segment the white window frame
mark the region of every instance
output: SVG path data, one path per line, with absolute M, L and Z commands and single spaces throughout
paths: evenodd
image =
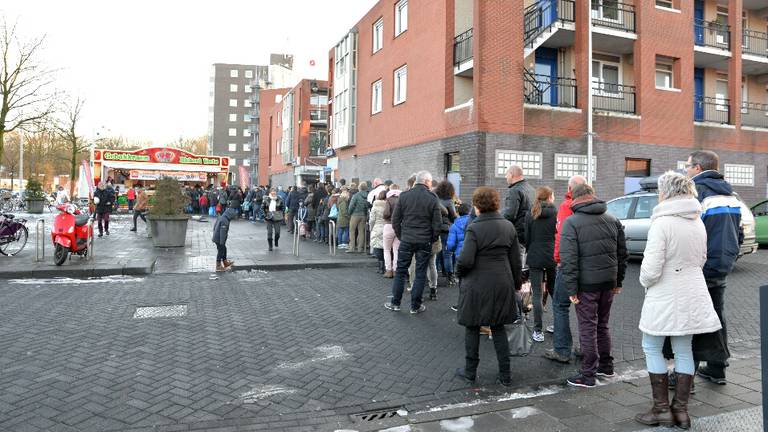
M 252 87 L 249 85 L 244 85 L 244 92 L 247 93 L 252 93 Z
M 752 187 L 754 186 L 755 166 L 747 164 L 724 164 L 724 169 L 723 173 L 727 182 L 734 186 L 747 186 Z
M 403 65 L 403 66 L 394 71 L 393 105 L 398 105 L 406 102 L 407 98 L 407 65 Z
M 243 137 L 251 137 L 251 133 L 249 128 L 244 128 L 243 131 Z
M 228 136 L 232 137 L 236 137 L 237 135 L 237 129 L 235 128 L 229 128 L 228 132 Z
M 250 99 L 245 99 L 244 98 L 243 107 L 247 108 L 251 108 L 252 107 L 252 103 L 251 103 Z
M 554 156 L 554 180 L 568 180 L 575 175 L 583 175 L 586 179 L 588 170 L 587 155 L 573 154 L 568 154 L 556 153 Z M 597 164 L 597 157 L 593 155 L 593 170 L 592 181 L 596 180 Z M 576 168 L 578 167 L 583 167 L 583 169 Z
M 677 161 L 676 168 L 677 171 L 682 171 L 684 174 L 687 170 L 687 161 Z
M 618 85 L 619 87 L 623 86 L 623 70 L 621 61 L 621 57 L 618 56 L 619 62 L 607 61 L 609 60 L 592 59 L 593 63 L 596 62 L 598 63 L 599 78 L 590 77 L 593 84 L 593 93 L 601 96 L 623 98 L 623 95 L 619 92 L 617 93 L 606 91 L 602 88 L 604 83 L 605 83 L 603 73 L 603 66 L 616 66 L 618 69 Z M 601 54 L 600 52 L 595 54 Z M 604 55 L 610 55 L 609 53 Z
M 251 150 L 251 144 L 249 143 L 244 143 L 242 146 L 242 151 L 245 152 L 250 152 Z
M 375 53 L 379 51 L 383 48 L 383 44 L 384 38 L 383 39 L 384 22 L 384 18 L 382 17 L 374 23 L 372 27 L 373 31 L 372 39 L 372 53 Z
M 237 122 L 237 114 L 233 113 L 230 113 L 229 116 L 229 122 Z
M 373 115 L 381 112 L 383 103 L 382 102 L 382 80 L 380 79 L 372 84 L 371 103 L 371 114 Z
M 229 106 L 232 107 L 238 107 L 238 100 L 236 99 L 230 99 L 229 102 Z
M 238 85 L 236 84 L 230 84 L 230 89 L 229 87 L 230 92 L 234 92 L 234 93 L 238 92 Z
M 715 22 L 717 23 L 719 18 L 723 16 L 725 17 L 724 22 L 727 24 L 729 21 L 729 15 L 730 11 L 729 11 L 727 6 L 717 5 L 716 10 L 716 17 Z M 718 45 L 722 45 L 726 48 L 728 44 L 725 39 L 725 34 L 717 31 L 716 36 L 716 41 Z
M 728 85 L 728 80 L 727 75 L 724 79 L 722 75 L 718 75 L 716 79 L 715 88 L 715 93 L 716 105 L 715 109 L 719 111 L 727 111 L 729 107 L 725 105 L 725 100 L 729 99 L 728 91 L 729 91 Z M 718 83 L 725 83 L 725 88 L 726 94 L 718 93 L 717 90 Z
M 236 158 L 230 158 L 229 161 L 229 166 L 232 167 L 236 167 Z
M 237 150 L 237 144 L 235 143 L 232 143 L 228 144 L 228 151 L 231 152 L 236 152 Z
M 741 85 L 742 104 L 741 113 L 744 114 L 749 114 L 748 104 L 749 100 L 748 95 L 748 81 L 746 76 L 743 75 Z
M 495 154 L 496 168 L 496 177 L 502 178 L 506 176 L 506 171 L 509 166 L 516 164 L 520 166 L 523 170 L 523 175 L 528 178 L 541 179 L 543 174 L 543 153 L 539 152 L 531 152 L 508 150 L 496 150 Z
M 408 29 L 408 0 L 399 0 L 395 5 L 395 37 L 397 37 Z
M 252 120 L 252 118 L 250 114 L 244 114 L 243 117 L 243 121 L 246 122 L 251 122 Z
M 620 1 L 617 5 L 617 18 L 615 19 L 609 18 L 605 16 L 604 11 L 605 8 L 603 4 L 605 0 L 594 0 L 591 4 L 591 11 L 593 19 L 598 19 L 602 21 L 607 21 L 621 24 L 623 21 L 623 12 L 618 8 L 622 6 Z M 594 9 L 596 5 L 597 9 Z
M 655 0 L 655 6 L 657 7 L 675 10 L 673 0 Z M 659 4 L 661 1 L 662 5 Z
M 248 167 L 250 166 L 250 159 L 246 158 L 243 159 L 243 165 L 241 166 Z
M 675 88 L 674 71 L 674 61 L 666 60 L 659 60 L 657 59 L 655 63 L 655 82 L 656 80 L 656 74 L 663 74 L 668 75 L 668 81 L 667 85 L 663 86 L 659 86 L 657 81 L 655 84 L 657 89 L 671 89 Z M 660 65 L 664 66 L 669 67 L 669 71 L 665 68 L 659 68 Z
M 245 78 L 250 79 L 254 78 L 253 77 L 253 70 L 245 70 Z

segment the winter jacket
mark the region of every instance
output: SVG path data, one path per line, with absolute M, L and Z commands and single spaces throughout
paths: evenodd
M 457 218 L 451 226 L 446 246 L 447 250 L 453 253 L 457 257 L 459 256 L 465 239 L 465 232 L 469 219 L 469 215 L 464 215 Z
M 228 193 L 227 207 L 234 209 L 240 209 L 243 201 L 243 197 L 239 190 L 233 190 Z
M 573 210 L 571 209 L 572 201 L 572 197 L 571 192 L 567 192 L 562 203 L 560 205 L 557 215 L 556 231 L 554 249 L 554 259 L 558 265 L 560 262 L 560 236 L 565 220 L 573 214 Z
M 349 200 L 340 196 L 337 205 L 338 212 L 337 223 L 338 228 L 345 228 L 349 227 L 350 223 L 350 217 L 348 209 L 349 205 Z
M 402 242 L 415 243 L 434 243 L 439 237 L 442 220 L 438 197 L 422 184 L 416 184 L 413 188 L 400 194 L 398 201 L 392 216 L 392 225 L 397 238 Z
M 626 267 L 627 253 L 623 228 L 620 222 L 607 212 L 607 207 L 604 201 L 591 197 L 583 197 L 579 200 L 575 200 L 572 206 L 574 214 L 567 219 L 563 226 L 560 248 L 560 273 L 562 277 L 563 286 L 567 288 L 569 295 L 575 295 L 579 292 L 597 292 L 609 290 L 622 285 Z
M 455 209 L 455 205 L 451 199 L 440 199 L 441 213 L 442 220 L 441 229 L 441 235 L 443 235 L 447 238 L 448 233 L 453 222 L 457 216 Z
M 326 196 L 319 201 L 318 206 L 315 213 L 316 213 L 315 218 L 318 223 L 328 224 L 328 217 L 330 209 L 327 204 L 330 197 Z
M 307 216 L 305 220 L 308 222 L 314 222 L 316 215 L 316 207 L 314 204 L 315 200 L 314 199 L 317 193 L 318 192 L 313 192 L 308 194 L 304 201 L 305 206 L 307 210 Z
M 306 188 L 302 187 L 302 188 L 297 189 L 288 194 L 287 204 L 289 209 L 293 213 L 297 213 L 299 207 L 299 203 L 304 201 L 306 198 L 308 193 Z
M 387 192 L 387 200 L 386 198 L 387 205 L 384 212 L 384 219 L 386 224 L 391 224 L 392 215 L 394 211 L 394 209 L 397 204 L 399 196 L 401 192 L 400 190 L 391 190 Z
M 134 210 L 140 211 L 144 211 L 148 210 L 149 204 L 149 197 L 146 192 L 142 190 L 138 194 L 138 198 L 134 206 Z
M 645 333 L 657 336 L 676 336 L 709 333 L 719 330 L 721 325 L 712 303 L 702 269 L 707 259 L 707 239 L 705 226 L 700 217 L 702 207 L 695 198 L 678 197 L 660 202 L 654 209 L 640 273 L 640 283 L 647 289 L 640 318 L 639 329 Z
M 368 191 L 358 191 L 351 199 L 348 210 L 350 216 L 361 216 L 365 217 L 370 205 L 367 200 Z
M 237 216 L 237 211 L 231 208 L 229 208 L 221 215 L 217 219 L 214 226 L 213 231 L 212 240 L 215 244 L 220 245 L 225 245 L 227 241 L 228 237 L 228 233 L 230 225 L 230 221 Z
M 381 184 L 366 194 L 366 201 L 370 204 L 372 205 L 376 200 L 381 192 L 387 189 L 387 187 L 385 184 Z
M 265 218 L 269 216 L 269 212 L 270 212 L 269 208 L 272 200 L 270 195 L 263 197 L 262 201 L 261 208 L 265 216 Z M 277 200 L 276 207 L 276 211 L 284 213 L 286 208 L 285 204 L 282 198 L 278 195 L 275 199 Z M 278 217 L 278 221 L 282 221 L 282 219 Z M 267 219 L 270 220 L 272 219 Z
M 373 249 L 383 249 L 383 232 L 385 223 L 383 215 L 387 204 L 385 200 L 376 200 L 372 206 L 369 218 L 370 238 L 370 244 Z
M 114 194 L 114 190 L 110 188 L 100 189 L 97 188 L 94 194 L 94 199 L 98 197 L 99 201 L 96 205 L 96 213 L 99 214 L 110 213 L 113 209 L 115 197 Z
M 732 271 L 740 249 L 740 245 L 743 241 L 743 231 L 741 227 L 741 208 L 740 203 L 733 193 L 731 186 L 719 172 L 710 170 L 701 173 L 693 178 L 698 194 L 698 198 L 702 205 L 703 213 L 701 217 L 706 229 L 707 237 L 707 260 L 703 270 L 705 278 L 709 279 L 724 278 Z
M 524 179 L 514 183 L 508 187 L 508 192 L 505 201 L 504 217 L 515 225 L 517 232 L 519 241 L 524 245 L 526 241 L 526 234 L 525 229 L 526 215 L 530 212 L 535 196 L 535 191 L 531 185 Z
M 519 244 L 514 226 L 499 214 L 495 212 L 479 215 L 472 224 L 467 227 L 464 244 L 457 260 L 457 274 L 460 279 L 458 310 L 458 324 L 466 326 L 495 325 L 512 324 L 518 317 L 518 309 L 515 302 L 515 291 L 521 287 L 522 279 L 522 265 Z
M 534 219 L 532 214 L 528 214 L 526 225 L 527 238 L 526 239 L 526 248 L 527 254 L 526 263 L 530 268 L 543 269 L 554 269 L 556 265 L 554 257 L 555 233 L 557 218 L 557 212 L 554 206 L 548 202 L 542 202 L 541 213 L 537 219 Z

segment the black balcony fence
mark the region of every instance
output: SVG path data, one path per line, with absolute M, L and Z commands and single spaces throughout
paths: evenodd
M 730 26 L 724 24 L 696 19 L 694 22 L 694 40 L 696 45 L 705 46 L 723 49 L 730 50 Z
M 725 124 L 729 124 L 730 120 L 730 100 L 723 98 L 717 98 L 705 96 L 694 96 L 694 120 L 698 122 L 707 122 Z
M 603 27 L 635 33 L 636 31 L 636 18 L 634 5 L 625 4 L 615 0 L 592 0 L 592 9 L 593 25 Z
M 470 29 L 454 38 L 454 65 L 457 67 L 463 63 L 473 58 L 473 29 Z
M 530 104 L 572 108 L 577 106 L 577 87 L 575 79 L 562 77 L 552 77 L 548 75 L 535 74 L 525 69 L 524 74 L 524 102 Z
M 535 3 L 524 10 L 524 41 L 525 45 L 530 45 L 534 42 L 536 38 L 558 21 L 567 22 L 575 22 L 575 0 L 548 0 Z
M 767 33 L 746 29 L 743 32 L 742 49 L 743 53 L 764 57 L 768 57 L 768 33 Z
M 624 85 L 603 82 L 592 82 L 593 92 L 593 110 L 604 111 L 632 114 L 636 114 L 636 86 Z
M 742 126 L 768 128 L 768 104 L 748 102 L 742 102 L 741 120 Z

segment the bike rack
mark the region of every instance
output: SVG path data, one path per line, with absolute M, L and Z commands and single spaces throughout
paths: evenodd
M 297 257 L 299 257 L 300 242 L 300 238 L 299 231 L 301 222 L 297 219 L 294 220 L 294 224 L 293 249 L 293 255 Z
M 36 243 L 35 241 L 36 249 L 36 262 L 40 262 L 44 261 L 45 257 L 45 223 L 44 219 L 39 219 L 36 223 L 36 227 L 35 231 L 36 233 Z
M 331 256 L 336 256 L 337 245 L 336 228 L 336 222 L 330 219 L 329 223 L 328 232 L 329 248 L 329 252 Z

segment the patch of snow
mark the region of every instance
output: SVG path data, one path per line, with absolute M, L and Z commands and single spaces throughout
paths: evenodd
M 433 407 L 427 410 L 417 412 L 414 414 L 419 414 L 439 412 L 449 410 L 472 407 L 482 405 L 499 402 L 503 402 L 512 400 L 527 399 L 554 394 L 560 392 L 565 387 L 559 386 L 548 386 L 535 391 L 524 393 L 519 393 L 519 392 L 508 394 L 499 398 L 483 399 L 479 399 L 474 401 L 451 404 L 449 404 Z
M 561 391 L 564 388 L 561 386 L 548 386 L 540 389 L 536 391 L 524 393 L 512 393 L 508 395 L 498 399 L 497 402 L 503 402 L 512 400 L 527 399 L 543 396 L 555 394 Z
M 402 417 L 406 417 L 408 415 L 408 411 L 404 409 L 400 409 L 396 411 L 397 414 Z
M 280 394 L 286 394 L 295 393 L 296 390 L 274 385 L 266 385 L 253 388 L 252 390 L 241 395 L 239 399 L 244 403 L 248 404 Z
M 444 420 L 440 421 L 441 431 L 454 432 L 469 432 L 474 425 L 474 420 L 470 417 L 459 417 L 461 418 Z
M 340 360 L 349 357 L 350 355 L 344 351 L 343 347 L 334 345 L 324 345 L 314 349 L 317 355 L 307 360 L 298 362 L 286 362 L 280 363 L 277 367 L 277 369 L 298 369 L 317 362 L 332 360 Z
M 38 279 L 13 279 L 9 280 L 9 284 L 32 285 L 53 285 L 76 284 L 118 283 L 133 283 L 142 282 L 145 278 L 140 278 L 128 276 L 107 276 L 109 277 L 91 278 L 82 279 L 64 278 Z
M 513 409 L 509 411 L 512 415 L 512 419 L 523 419 L 532 416 L 537 415 L 542 413 L 542 411 L 536 408 L 532 407 L 523 407 L 519 408 Z
M 399 426 L 381 430 L 378 432 L 412 432 L 411 426 L 407 425 L 403 425 L 405 426 Z
M 599 378 L 596 382 L 597 386 L 602 386 L 616 383 L 620 382 L 629 381 L 645 377 L 647 377 L 648 373 L 645 369 L 636 370 L 632 369 L 628 370 L 611 378 Z

